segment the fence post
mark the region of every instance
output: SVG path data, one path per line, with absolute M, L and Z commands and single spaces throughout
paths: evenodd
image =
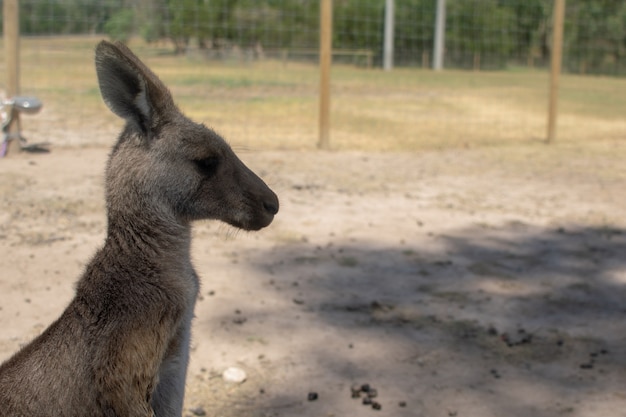
M 19 15 L 18 0 L 4 0 L 3 5 L 3 31 L 6 67 L 6 90 L 7 98 L 13 97 L 19 95 Z M 19 123 L 19 113 L 13 109 L 12 121 L 9 127 L 9 132 L 14 133 Z M 19 151 L 20 147 L 19 141 L 13 140 L 8 143 L 8 153 L 15 151 Z
M 556 133 L 557 111 L 559 84 L 562 59 L 563 33 L 564 26 L 565 0 L 555 0 L 553 22 L 553 35 L 551 57 L 551 67 L 548 116 L 547 139 L 548 144 L 555 139 Z
M 386 72 L 393 68 L 394 60 L 394 42 L 395 22 L 394 15 L 395 13 L 394 0 L 386 0 L 385 5 L 384 33 L 383 52 L 383 68 Z
M 320 90 L 319 123 L 319 138 L 318 147 L 322 149 L 329 149 L 330 123 L 330 77 L 332 57 L 332 0 L 321 0 L 320 5 Z
M 445 46 L 445 33 L 446 9 L 445 0 L 437 0 L 436 18 L 435 27 L 435 34 L 433 55 L 433 70 L 441 70 L 443 67 L 443 58 Z

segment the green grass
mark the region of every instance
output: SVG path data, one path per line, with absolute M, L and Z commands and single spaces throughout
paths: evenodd
M 437 73 L 429 70 L 399 68 L 391 72 L 338 65 L 332 71 L 331 146 L 336 149 L 391 150 L 418 150 L 457 147 L 498 146 L 541 141 L 545 136 L 547 115 L 548 77 L 545 71 L 519 69 L 497 72 L 445 71 Z M 135 41 L 130 45 L 138 54 L 170 87 L 181 108 L 193 118 L 215 128 L 236 146 L 258 149 L 313 149 L 317 142 L 318 86 L 319 74 L 316 66 L 269 60 L 250 62 L 204 60 L 199 55 L 184 57 L 172 55 L 167 45 L 154 47 Z M 25 121 L 26 128 L 56 144 L 85 146 L 107 144 L 121 123 L 104 107 L 99 96 L 93 62 L 93 51 L 99 37 L 63 37 L 59 38 L 27 38 L 22 40 L 22 93 L 37 94 L 44 102 L 44 112 Z M 573 143 L 626 138 L 626 79 L 564 75 L 561 80 L 559 131 L 559 141 Z

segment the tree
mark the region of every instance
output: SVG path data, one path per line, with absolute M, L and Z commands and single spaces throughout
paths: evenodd
M 168 25 L 169 35 L 175 43 L 177 52 L 184 51 L 192 38 L 196 38 L 200 47 L 212 46 L 215 42 L 232 39 L 232 27 L 230 23 L 232 12 L 238 2 L 237 0 L 168 0 L 168 9 L 170 20 Z
M 422 64 L 422 59 L 429 56 L 432 50 L 434 42 L 435 19 L 436 13 L 436 1 L 430 0 L 397 0 L 395 4 L 396 9 L 395 18 L 395 37 L 394 41 L 395 59 L 396 64 L 400 65 L 405 64 Z
M 500 3 L 511 10 L 515 18 L 511 20 L 511 36 L 513 44 L 512 54 L 522 62 L 526 61 L 537 56 L 547 60 L 547 51 L 545 44 L 547 37 L 548 20 L 550 19 L 553 5 L 553 0 L 504 0 Z
M 239 0 L 232 11 L 231 22 L 234 27 L 234 34 L 240 43 L 246 45 L 255 45 L 260 44 L 276 48 L 300 46 L 309 47 L 317 43 L 317 36 L 311 36 L 312 32 L 317 33 L 319 24 L 318 1 L 260 0 Z
M 134 13 L 135 11 L 135 24 L 139 34 L 146 42 L 151 43 L 168 37 L 169 10 L 166 0 L 135 0 Z
M 626 57 L 626 6 L 622 0 L 596 0 L 592 1 L 578 0 L 571 0 L 568 4 L 566 34 L 566 49 L 567 55 L 566 68 L 572 71 L 586 73 L 608 73 L 617 74 L 625 69 L 620 64 Z
M 334 17 L 333 46 L 337 48 L 342 49 L 373 49 L 379 58 L 382 54 L 383 29 L 384 11 L 384 1 L 378 0 L 341 0 L 335 2 Z
M 503 68 L 509 59 L 513 46 L 511 28 L 514 17 L 512 10 L 504 5 L 499 4 L 497 0 L 450 0 L 448 4 L 446 31 L 446 49 L 448 53 L 447 57 L 448 62 L 463 67 L 477 67 L 477 58 L 479 66 L 497 69 Z
M 134 14 L 132 10 L 126 9 L 122 9 L 108 19 L 104 26 L 104 31 L 112 40 L 127 43 L 133 31 L 133 22 Z

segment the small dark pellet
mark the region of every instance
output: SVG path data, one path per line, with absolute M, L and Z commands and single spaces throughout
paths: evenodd
M 315 392 L 310 392 L 307 397 L 308 401 L 314 401 L 318 399 L 319 397 L 317 393 Z
M 381 404 L 377 402 L 373 401 L 375 402 L 372 402 L 372 408 L 375 410 L 381 410 L 382 408 Z

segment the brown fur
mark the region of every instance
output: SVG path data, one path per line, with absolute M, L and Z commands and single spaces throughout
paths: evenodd
M 59 318 L 37 338 L 0 366 L 0 417 L 114 417 L 181 416 L 189 349 L 190 325 L 199 284 L 190 259 L 190 222 L 200 219 L 217 219 L 246 230 L 257 230 L 270 224 L 278 209 L 278 199 L 265 183 L 244 165 L 220 136 L 213 131 L 186 118 L 177 108 L 167 88 L 127 47 L 102 41 L 96 49 L 96 66 L 101 93 L 109 108 L 127 123 L 111 153 L 106 169 L 107 234 L 105 243 L 88 264 L 77 285 L 75 297 Z

